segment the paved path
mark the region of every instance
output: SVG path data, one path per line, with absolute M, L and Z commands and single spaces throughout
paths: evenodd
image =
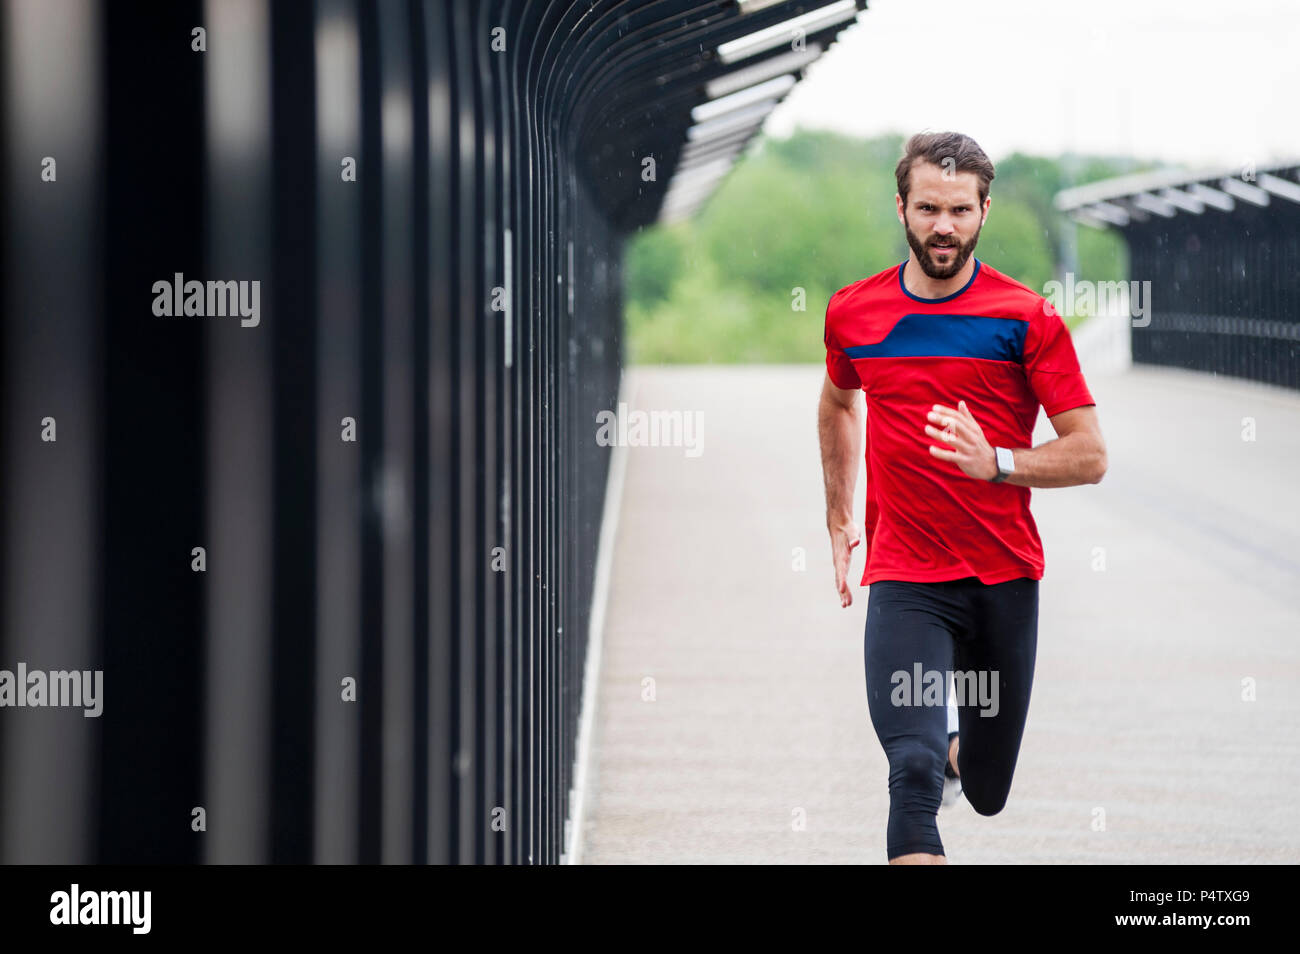
M 1300 503 L 1300 394 L 1165 369 L 1139 368 L 1111 377 L 1090 376 L 1111 458 L 1101 485 L 1034 492 L 1034 510 L 1048 558 L 1041 594 L 1038 665 L 1027 730 L 1009 803 L 997 817 L 980 817 L 964 801 L 938 818 L 952 863 L 1300 862 Z M 858 587 L 847 611 L 837 605 L 825 531 L 815 421 L 822 370 L 816 366 L 632 368 L 633 407 L 703 412 L 703 454 L 665 447 L 630 448 L 609 598 L 584 843 L 584 863 L 884 863 L 887 763 L 867 717 L 862 650 L 867 589 Z M 1258 701 L 1242 702 L 1242 680 L 1254 678 Z M 1243 418 L 1254 418 L 1256 441 L 1242 440 Z M 1041 416 L 1036 444 L 1055 435 Z M 794 570 L 797 547 L 806 552 L 806 570 Z M 651 679 L 655 699 L 642 700 Z

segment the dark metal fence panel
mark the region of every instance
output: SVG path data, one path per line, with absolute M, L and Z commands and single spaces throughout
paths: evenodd
M 316 502 L 311 491 L 317 484 L 316 422 L 318 413 L 316 346 L 316 207 L 314 14 L 308 5 L 270 3 L 272 44 L 272 150 L 274 182 L 271 340 L 274 357 L 274 570 L 272 696 L 272 861 L 309 861 L 313 830 L 314 710 L 317 674 L 315 628 L 317 555 Z
M 622 362 L 621 265 L 625 235 L 656 218 L 706 81 L 732 70 L 713 54 L 717 45 L 830 3 L 782 2 L 747 16 L 732 0 L 185 0 L 163 5 L 125 0 L 4 0 L 0 62 L 3 182 L 2 529 L 0 667 L 103 671 L 103 715 L 0 708 L 0 861 L 552 863 L 568 852 L 597 546 L 611 450 L 595 441 L 597 412 L 616 411 Z M 696 158 L 729 155 L 757 131 L 758 122 L 696 147 Z M 812 30 L 808 43 L 828 45 L 836 26 Z M 58 441 L 41 441 L 44 417 L 56 418 Z M 58 179 L 41 179 L 43 157 L 58 159 Z
M 202 806 L 205 676 L 205 574 L 194 569 L 194 547 L 206 547 L 205 501 L 210 485 L 204 429 L 208 401 L 204 369 L 206 329 L 176 298 L 192 302 L 187 282 L 227 277 L 209 274 L 204 264 L 206 180 L 204 59 L 191 49 L 190 31 L 203 15 L 197 1 L 161 5 L 104 3 L 101 7 L 105 146 L 104 352 L 101 369 L 103 424 L 97 435 L 102 447 L 100 551 L 103 555 L 102 600 L 98 614 L 99 663 L 69 658 L 67 668 L 102 668 L 105 700 L 99 752 L 98 857 L 106 860 L 192 862 L 203 857 L 202 836 L 190 826 L 191 809 Z M 172 318 L 153 314 L 154 288 L 168 280 L 183 287 L 172 299 Z M 57 46 L 46 53 L 51 62 L 63 59 Z
M 274 633 L 273 600 L 275 476 L 274 353 L 270 335 L 222 322 L 204 328 L 210 399 L 206 424 L 206 469 L 208 473 L 206 603 L 208 689 L 203 710 L 207 734 L 202 804 L 224 836 L 202 842 L 202 858 L 215 863 L 270 859 L 273 741 L 266 731 L 272 719 L 273 658 L 267 651 Z M 207 138 L 207 274 L 196 278 L 234 279 L 259 275 L 269 315 L 277 271 L 272 264 L 273 148 L 271 18 L 267 3 L 257 0 L 212 4 L 205 21 L 211 48 L 206 56 Z
M 1096 222 L 1098 210 L 1120 229 L 1129 249 L 1131 283 L 1141 290 L 1146 313 L 1133 312 L 1132 360 L 1232 376 L 1293 388 L 1300 387 L 1300 203 L 1300 166 L 1290 163 L 1257 170 L 1227 170 L 1224 175 L 1156 182 L 1163 174 L 1151 174 L 1149 187 L 1134 186 L 1132 177 L 1093 184 L 1062 193 L 1058 206 Z
M 379 20 L 379 56 L 382 157 L 379 170 L 383 191 L 380 288 L 382 296 L 382 394 L 383 440 L 376 492 L 383 529 L 382 804 L 382 861 L 408 864 L 413 860 L 414 662 L 414 536 L 424 528 L 412 525 L 412 498 L 417 495 L 412 457 L 415 368 L 415 317 L 412 310 L 413 221 L 412 92 L 409 12 L 400 4 L 376 4 Z
M 1132 278 L 1151 281 L 1152 311 L 1150 324 L 1133 328 L 1134 361 L 1200 370 L 1294 388 L 1300 387 L 1300 215 L 1300 205 L 1276 197 L 1262 209 L 1239 201 L 1230 214 L 1209 207 L 1199 216 L 1132 225 L 1124 231 L 1132 254 Z
M 451 860 L 466 862 L 474 860 L 486 817 L 479 797 L 478 774 L 481 762 L 475 750 L 476 716 L 479 685 L 476 676 L 481 607 L 475 602 L 476 581 L 487 568 L 481 557 L 482 549 L 477 511 L 481 503 L 477 478 L 479 420 L 476 407 L 482 372 L 479 342 L 488 315 L 484 306 L 487 288 L 480 258 L 484 227 L 477 217 L 481 184 L 477 177 L 477 152 L 483 121 L 476 93 L 474 56 L 477 45 L 473 4 L 456 3 L 446 11 L 450 36 L 454 122 L 452 160 L 456 185 L 451 202 L 454 227 L 460 239 L 453 260 L 454 318 L 452 344 L 454 359 L 452 401 L 455 408 L 453 457 L 444 466 L 450 466 L 456 503 L 452 537 L 458 566 L 450 582 L 455 600 L 451 646 L 451 670 L 455 691 L 451 725 L 452 811 L 455 832 Z
M 363 317 L 361 283 L 363 187 L 345 179 L 349 164 L 375 158 L 363 154 L 361 136 L 361 56 L 357 9 L 351 0 L 319 0 L 315 33 L 317 132 L 316 170 L 318 229 L 316 237 L 318 325 L 317 345 L 319 416 L 317 421 L 318 483 L 314 495 L 318 540 L 316 733 L 314 860 L 324 863 L 352 863 L 360 859 L 362 724 L 355 707 L 342 704 L 343 680 L 361 675 L 363 622 L 362 596 L 363 528 L 367 519 L 362 459 L 357 443 L 343 440 L 348 422 L 368 427 L 370 422 L 361 418 L 361 348 Z
M 449 824 L 455 799 L 453 763 L 458 747 L 450 729 L 456 710 L 457 677 L 452 667 L 453 646 L 458 638 L 457 583 L 460 562 L 453 542 L 458 518 L 454 463 L 457 459 L 456 336 L 460 316 L 456 308 L 455 262 L 461 243 L 453 210 L 457 195 L 454 135 L 457 118 L 453 87 L 455 65 L 450 21 L 435 3 L 425 3 L 425 34 L 427 39 L 430 218 L 430 268 L 428 284 L 431 305 L 428 343 L 429 387 L 427 403 L 429 418 L 429 457 L 430 557 L 425 583 L 429 598 L 429 613 L 427 780 L 430 820 L 426 851 L 429 861 L 445 862 L 455 860 L 458 825 Z
M 0 234 L 0 308 L 4 308 L 0 350 L 0 512 L 0 669 L 15 671 L 19 660 L 34 668 L 57 669 L 76 664 L 94 668 L 102 650 L 98 634 L 106 553 L 100 546 L 103 409 L 100 386 L 104 341 L 102 186 L 104 171 L 101 12 L 92 0 L 57 3 L 27 0 L 0 8 Z M 0 709 L 0 861 L 73 864 L 90 858 L 97 835 L 98 782 L 95 758 L 102 740 L 101 723 L 74 710 Z

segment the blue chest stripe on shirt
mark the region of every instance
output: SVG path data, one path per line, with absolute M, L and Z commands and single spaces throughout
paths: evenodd
M 882 341 L 876 344 L 849 347 L 844 349 L 849 359 L 864 358 L 941 356 L 1023 362 L 1024 343 L 1028 323 L 1022 320 L 951 314 L 907 314 L 900 319 Z

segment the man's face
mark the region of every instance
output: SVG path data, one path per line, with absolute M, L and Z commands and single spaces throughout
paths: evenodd
M 978 177 L 972 172 L 958 172 L 946 175 L 939 165 L 917 161 L 910 170 L 910 188 L 906 209 L 900 197 L 896 197 L 898 212 L 905 229 L 907 240 L 925 274 L 932 279 L 945 279 L 956 275 L 964 266 L 974 251 L 991 199 L 986 198 L 982 210 L 978 196 Z

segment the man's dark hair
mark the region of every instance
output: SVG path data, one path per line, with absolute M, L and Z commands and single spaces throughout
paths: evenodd
M 955 132 L 937 132 L 933 133 L 918 133 L 908 140 L 903 155 L 896 167 L 897 190 L 906 209 L 910 185 L 910 173 L 914 162 L 918 160 L 931 163 L 954 172 L 973 172 L 978 178 L 979 202 L 982 206 L 988 194 L 989 186 L 995 175 L 994 166 L 980 146 L 971 137 Z

